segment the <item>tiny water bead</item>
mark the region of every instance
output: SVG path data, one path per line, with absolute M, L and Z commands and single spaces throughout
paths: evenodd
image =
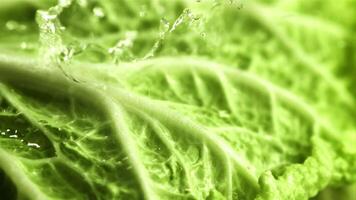
M 28 47 L 27 43 L 25 42 L 21 42 L 20 47 L 22 49 L 27 49 Z
M 82 7 L 87 7 L 88 5 L 88 1 L 86 0 L 78 0 L 77 3 Z
M 9 21 L 5 24 L 6 28 L 10 31 L 20 31 L 18 32 L 25 31 L 27 28 L 27 26 L 20 23 L 16 21 L 11 20 Z
M 94 7 L 93 9 L 93 13 L 96 17 L 101 18 L 105 17 L 105 15 L 104 10 L 100 7 Z
M 36 148 L 40 148 L 41 146 L 39 144 L 35 143 L 27 143 L 27 146 Z
M 218 113 L 219 117 L 224 118 L 229 118 L 230 116 L 231 115 L 227 112 L 229 111 L 223 110 L 219 110 Z
M 139 17 L 143 17 L 147 16 L 147 7 L 143 5 L 144 6 L 141 6 L 139 13 Z
M 72 58 L 75 52 L 75 50 L 71 48 L 63 48 L 58 57 L 60 63 L 63 62 L 65 63 L 70 61 Z
M 63 7 L 66 7 L 70 5 L 73 1 L 74 0 L 59 0 L 59 5 Z
M 201 32 L 200 35 L 203 39 L 204 38 L 206 37 L 206 33 L 205 32 Z
M 3 136 L 4 136 L 12 138 L 18 138 L 18 134 L 20 134 L 17 129 L 7 128 L 5 129 L 0 129 L 0 135 Z
M 43 132 L 29 122 L 24 116 L 20 114 L 10 115 L 1 115 L 4 113 L 0 110 L 0 146 L 10 151 L 15 152 L 20 155 L 27 157 L 50 157 L 54 155 L 54 150 L 50 143 L 48 139 Z M 11 107 L 7 102 L 3 101 L 3 106 Z M 18 111 L 14 110 L 14 113 L 18 113 Z M 9 110 L 9 108 L 6 109 Z
M 6 139 L 6 137 L 8 138 L 17 139 L 19 138 L 22 143 L 25 143 L 25 140 L 22 138 L 26 138 L 26 135 L 21 132 L 17 129 L 8 128 L 5 130 L 0 130 L 0 134 L 1 136 L 5 136 Z M 27 145 L 27 146 L 31 147 L 40 148 L 40 145 L 36 143 L 32 142 L 28 142 Z

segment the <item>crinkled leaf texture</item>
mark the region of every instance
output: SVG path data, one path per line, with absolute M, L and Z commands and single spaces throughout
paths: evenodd
M 288 92 L 252 75 L 208 61 L 192 57 L 162 58 L 122 65 L 114 68 L 79 63 L 73 74 L 78 82 L 63 76 L 59 71 L 42 68 L 35 61 L 2 57 L 0 70 L 1 86 L 1 123 L 2 135 L 7 136 L 1 138 L 0 165 L 10 182 L 6 184 L 15 189 L 18 199 L 220 199 L 308 199 L 329 184 L 345 178 L 348 165 L 346 158 L 354 152 L 346 151 L 344 146 L 313 110 Z
M 356 115 L 355 97 L 347 85 L 355 81 L 351 75 L 340 75 L 342 70 L 349 71 L 353 66 L 351 28 L 356 20 L 348 11 L 353 0 L 346 0 L 336 6 L 334 1 L 309 0 L 306 4 L 301 1 L 253 1 L 245 3 L 242 10 L 229 1 L 214 1 L 214 7 L 204 1 L 197 5 L 184 0 L 165 1 L 127 0 L 73 1 L 59 1 L 58 5 L 49 8 L 53 1 L 5 0 L 0 7 L 0 135 L 0 198 L 40 200 L 65 199 L 143 199 L 154 200 L 158 199 L 263 200 L 309 199 L 321 192 L 318 198 L 352 198 L 355 189 L 343 187 L 356 179 L 355 123 L 353 119 Z M 337 12 L 341 19 L 329 19 Z M 314 8 L 322 3 L 320 9 Z

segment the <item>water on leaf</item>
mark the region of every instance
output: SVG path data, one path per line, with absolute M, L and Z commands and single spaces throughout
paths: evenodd
M 128 59 L 132 59 L 132 55 L 130 54 L 130 50 L 131 50 L 134 44 L 134 42 L 137 36 L 137 32 L 135 31 L 128 31 L 127 33 L 126 31 L 125 37 L 117 42 L 116 45 L 108 49 L 108 53 L 112 55 L 115 63 L 118 63 L 123 60 Z
M 21 42 L 20 47 L 20 48 L 24 50 L 28 48 L 28 44 L 25 42 Z
M 93 13 L 96 17 L 101 18 L 105 17 L 105 15 L 104 10 L 100 7 L 94 7 L 93 9 Z
M 159 33 L 160 38 L 166 37 L 165 36 L 169 30 L 170 26 L 170 25 L 169 21 L 164 18 L 163 18 L 160 20 Z
M 27 143 L 28 148 L 29 147 L 40 148 L 41 146 L 39 144 L 35 143 Z
M 13 31 L 23 31 L 27 29 L 27 26 L 19 23 L 19 22 L 11 20 L 9 21 L 8 21 L 5 25 L 8 30 Z
M 78 0 L 77 3 L 82 7 L 86 7 L 88 5 L 88 1 L 86 0 Z

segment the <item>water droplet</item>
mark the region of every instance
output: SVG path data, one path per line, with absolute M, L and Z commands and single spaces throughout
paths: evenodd
M 99 7 L 94 7 L 93 10 L 93 14 L 98 17 L 101 18 L 103 18 L 105 15 L 103 9 Z
M 55 14 L 51 14 L 47 11 L 38 11 L 38 13 L 42 19 L 46 21 L 50 21 L 56 18 L 58 16 Z
M 28 46 L 26 42 L 21 42 L 20 47 L 22 49 L 28 49 Z
M 164 18 L 163 17 L 160 21 L 159 33 L 159 37 L 161 38 L 165 37 L 166 33 L 168 32 L 170 27 L 170 23 Z
M 182 24 L 183 21 L 186 15 L 187 11 L 185 10 L 175 21 L 172 26 L 169 32 L 173 32 L 180 24 Z
M 19 23 L 15 21 L 11 20 L 9 21 L 5 24 L 5 25 L 8 30 L 13 31 L 23 31 L 27 29 L 27 26 Z
M 40 148 L 40 145 L 36 143 L 27 143 L 28 148 L 29 147 Z
M 140 11 L 139 14 L 140 17 L 142 17 L 146 16 L 146 12 L 144 11 Z
M 88 3 L 87 0 L 78 0 L 78 4 L 82 7 L 87 7 Z
M 130 51 L 129 50 L 133 47 L 134 41 L 135 40 L 137 36 L 137 32 L 135 31 L 129 31 L 125 33 L 125 38 L 122 39 L 117 42 L 116 45 L 108 49 L 108 53 L 113 55 L 115 63 L 117 63 L 123 59 L 123 58 L 128 56 Z
M 60 6 L 65 7 L 69 6 L 72 2 L 72 0 L 59 0 L 59 4 Z
M 43 45 L 41 50 L 42 52 L 45 56 L 44 57 L 44 61 L 47 62 L 51 60 L 52 58 L 57 56 L 60 50 L 60 48 L 59 48 L 62 44 L 61 38 L 58 34 L 61 30 L 58 28 L 60 24 L 57 18 L 57 11 L 38 11 L 38 14 L 36 19 L 38 24 L 39 24 L 40 34 L 40 40 L 42 44 Z
M 206 33 L 205 32 L 201 32 L 203 33 L 200 33 L 200 36 L 204 38 L 206 37 Z
M 59 61 L 62 62 L 69 62 L 74 55 L 75 51 L 73 48 L 63 48 L 59 55 Z
M 225 110 L 220 110 L 218 113 L 219 117 L 224 118 L 228 118 L 229 116 L 228 112 Z
M 156 52 L 160 47 L 162 43 L 165 39 L 167 35 L 170 31 L 170 25 L 169 21 L 164 18 L 163 17 L 160 21 L 159 32 L 159 37 L 158 39 L 154 44 L 152 48 L 143 58 L 143 60 L 153 57 Z
M 190 26 L 195 21 L 200 20 L 201 16 L 200 16 L 193 14 L 191 10 L 189 9 L 185 9 L 180 16 L 176 19 L 171 28 L 169 31 L 169 32 L 173 32 L 179 26 L 184 22 L 189 24 Z
M 147 14 L 147 10 L 146 6 L 141 6 L 141 8 L 139 14 L 140 17 L 145 17 Z
M 190 9 L 185 9 L 182 13 L 174 22 L 172 26 L 170 24 L 165 18 L 162 18 L 160 21 L 159 32 L 159 37 L 157 41 L 154 44 L 152 48 L 143 58 L 143 60 L 153 57 L 157 51 L 162 45 L 164 40 L 166 39 L 167 35 L 175 31 L 181 24 L 185 22 L 189 22 L 189 24 L 196 20 L 200 19 L 200 17 L 193 15 Z

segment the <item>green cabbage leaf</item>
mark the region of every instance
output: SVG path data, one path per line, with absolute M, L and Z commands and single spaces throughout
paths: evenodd
M 355 196 L 356 168 L 356 91 L 355 15 L 356 1 L 348 0 L 337 2 L 329 0 L 292 1 L 273 0 L 247 1 L 203 0 L 199 1 L 177 0 L 117 0 L 38 0 L 3 0 L 0 9 L 0 198 L 25 200 L 80 199 L 166 199 L 255 200 L 351 199 Z

